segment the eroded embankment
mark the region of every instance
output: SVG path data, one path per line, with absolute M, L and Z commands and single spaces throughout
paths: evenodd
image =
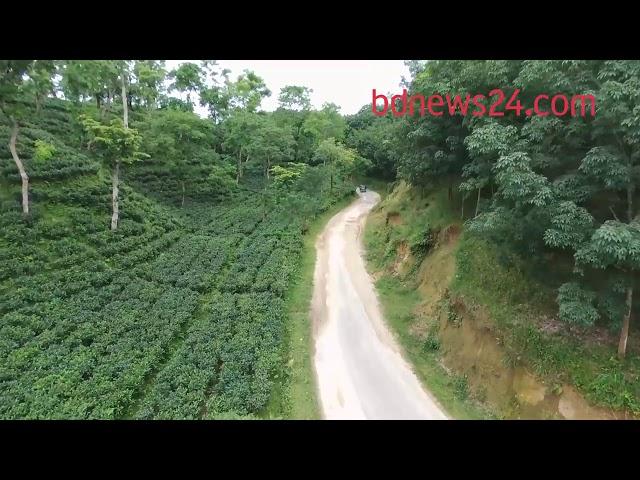
M 460 248 L 461 226 L 457 220 L 435 215 L 436 220 L 416 217 L 416 211 L 409 211 L 399 198 L 411 194 L 407 186 L 402 184 L 371 214 L 367 228 L 367 244 L 370 270 L 379 282 L 391 278 L 396 279 L 408 289 L 415 289 L 420 294 L 410 318 L 395 326 L 400 337 L 410 338 L 411 343 L 424 345 L 425 356 L 430 355 L 452 378 L 451 387 L 464 391 L 465 400 L 480 406 L 490 417 L 532 419 L 605 419 L 630 418 L 628 413 L 593 406 L 572 385 L 556 376 L 546 377 L 533 373 L 519 353 L 506 346 L 504 327 L 499 328 L 486 306 L 476 303 L 452 287 L 456 275 L 460 274 L 456 269 L 456 252 Z M 416 225 L 408 222 L 428 223 L 425 236 L 415 235 Z M 422 206 L 429 207 L 429 200 Z

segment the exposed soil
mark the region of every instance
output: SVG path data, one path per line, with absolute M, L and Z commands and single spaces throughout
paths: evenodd
M 419 310 L 417 323 L 423 323 L 423 327 L 413 326 L 412 331 L 425 336 L 430 324 L 437 323 L 438 336 L 441 343 L 442 363 L 451 371 L 465 376 L 472 396 L 487 403 L 506 418 L 527 419 L 615 419 L 621 415 L 602 409 L 593 407 L 570 385 L 548 385 L 520 364 L 518 359 L 510 359 L 486 310 L 479 306 L 469 307 L 462 297 L 451 297 L 448 288 L 455 272 L 455 260 L 454 253 L 459 230 L 454 227 L 446 233 L 442 231 L 439 240 L 440 246 L 424 259 L 418 273 L 420 280 L 419 288 L 425 299 Z M 543 324 L 549 331 L 560 327 L 551 320 Z M 453 315 L 449 315 L 442 305 L 443 300 L 448 301 Z

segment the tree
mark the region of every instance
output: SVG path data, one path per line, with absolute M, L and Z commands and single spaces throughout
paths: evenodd
M 89 148 L 94 150 L 96 154 L 112 171 L 112 211 L 111 230 L 115 231 L 118 227 L 119 217 L 119 176 L 121 163 L 130 164 L 142 158 L 148 158 L 148 155 L 140 151 L 142 139 L 137 130 L 128 128 L 121 119 L 114 119 L 107 124 L 98 121 L 86 115 L 82 115 L 79 119 L 90 136 Z
M 93 97 L 103 117 L 111 107 L 111 103 L 116 96 L 116 92 L 120 90 L 120 83 L 121 61 L 99 60 L 82 61 L 78 60 L 70 60 L 62 63 L 62 87 L 65 97 L 75 102 L 81 102 Z
M 258 126 L 248 146 L 248 153 L 254 158 L 262 159 L 264 175 L 269 180 L 271 168 L 274 163 L 286 160 L 293 155 L 294 138 L 288 129 L 280 127 L 274 122 L 273 117 L 257 117 L 259 120 Z
M 250 70 L 244 70 L 243 74 L 239 75 L 236 81 L 231 83 L 226 83 L 227 94 L 229 101 L 229 108 L 245 110 L 252 113 L 257 111 L 263 99 L 270 96 L 272 92 L 267 88 L 263 79 Z
M 357 156 L 356 152 L 348 148 L 333 138 L 328 138 L 320 143 L 314 155 L 314 162 L 318 163 L 322 163 L 323 167 L 328 171 L 330 183 L 330 192 L 333 193 L 334 180 L 337 173 L 351 174 L 353 168 L 356 162 Z
M 217 124 L 221 122 L 227 115 L 229 108 L 230 99 L 226 90 L 219 86 L 215 85 L 210 87 L 204 87 L 200 92 L 200 102 L 201 106 L 206 106 L 208 109 L 210 118 Z
M 272 185 L 285 208 L 289 211 L 294 212 L 302 217 L 301 232 L 303 235 L 308 231 L 310 218 L 317 207 L 315 203 L 309 200 L 313 197 L 318 184 L 323 179 L 316 176 L 318 169 L 312 168 L 307 163 L 289 163 L 285 165 L 274 165 L 271 170 L 273 180 Z
M 48 95 L 54 92 L 53 77 L 56 68 L 53 61 L 35 60 L 31 65 L 27 73 L 27 78 L 24 87 L 25 92 L 29 98 L 34 100 L 36 107 L 36 112 L 40 111 L 44 102 Z
M 279 125 L 290 129 L 292 133 L 294 142 L 294 162 L 299 162 L 303 155 L 310 157 L 312 153 L 313 144 L 310 135 L 305 135 L 303 128 L 304 124 L 310 113 L 311 104 L 310 99 L 311 89 L 301 86 L 286 86 L 281 89 L 279 97 L 279 107 L 275 114 L 276 121 Z
M 155 112 L 143 125 L 144 131 L 144 150 L 155 160 L 163 160 L 181 186 L 182 192 L 181 206 L 185 206 L 186 184 L 191 175 L 197 174 L 193 171 L 193 165 L 204 160 L 198 157 L 198 153 L 210 144 L 212 127 L 211 123 L 200 118 L 195 113 L 173 110 Z
M 347 117 L 347 128 L 345 136 L 345 144 L 354 149 L 363 157 L 371 161 L 371 165 L 367 173 L 389 180 L 394 179 L 396 175 L 397 152 L 400 148 L 397 144 L 400 133 L 400 121 L 394 121 L 392 116 L 376 117 L 371 115 L 370 106 L 365 106 L 357 114 Z
M 625 358 L 633 301 L 634 279 L 634 272 L 640 271 L 640 224 L 639 220 L 633 220 L 628 224 L 615 220 L 608 220 L 595 231 L 587 243 L 576 251 L 575 257 L 578 268 L 589 266 L 601 270 L 612 268 L 621 274 L 625 296 L 625 311 L 621 329 L 618 350 L 618 357 Z
M 310 94 L 314 91 L 313 90 L 303 86 L 295 86 L 289 85 L 282 88 L 279 95 L 279 104 L 282 109 L 297 111 L 304 110 L 309 110 L 311 106 Z
M 230 70 L 226 69 L 218 72 L 216 61 L 205 61 L 203 64 L 203 69 L 210 78 L 210 85 L 203 85 L 199 93 L 200 97 L 200 105 L 208 108 L 210 118 L 217 124 L 227 117 L 229 112 L 230 106 L 231 96 L 229 76 Z
M 236 110 L 231 115 L 224 123 L 223 144 L 224 149 L 232 154 L 236 159 L 236 183 L 239 183 L 243 175 L 243 162 L 249 161 L 251 154 L 254 150 L 251 145 L 254 140 L 253 133 L 259 128 L 260 120 L 257 114 L 241 110 Z
M 597 75 L 601 85 L 596 97 L 600 104 L 597 117 L 594 121 L 594 137 L 601 146 L 589 149 L 578 170 L 605 190 L 617 194 L 608 206 L 615 219 L 605 221 L 594 233 L 588 244 L 576 252 L 576 262 L 599 268 L 611 267 L 622 273 L 625 279 L 625 304 L 626 310 L 622 323 L 618 352 L 621 359 L 625 356 L 633 305 L 633 295 L 635 274 L 640 268 L 639 257 L 638 210 L 635 204 L 636 187 L 640 181 L 640 120 L 638 116 L 640 109 L 640 63 L 633 61 L 606 61 Z M 620 221 L 614 210 L 622 205 L 625 221 Z
M 459 190 L 467 192 L 477 190 L 477 196 L 475 214 L 477 218 L 482 188 L 486 187 L 492 180 L 492 169 L 499 156 L 506 154 L 515 147 L 517 136 L 517 128 L 513 126 L 502 126 L 494 121 L 474 129 L 470 135 L 463 140 L 472 159 L 462 167 L 462 178 L 467 179 L 459 185 Z
M 10 122 L 12 126 L 9 144 L 10 151 L 17 168 L 20 174 L 22 185 L 22 206 L 23 216 L 27 217 L 29 214 L 29 179 L 23 163 L 18 154 L 16 146 L 20 126 L 20 122 L 26 114 L 25 107 L 22 103 L 25 86 L 25 77 L 29 71 L 33 73 L 35 66 L 33 61 L 22 61 L 2 60 L 0 63 L 0 109 Z
M 153 108 L 157 106 L 157 103 L 163 91 L 163 84 L 167 74 L 164 61 L 145 60 L 143 61 L 135 61 L 133 67 L 133 74 L 135 78 L 135 84 L 131 85 L 131 95 L 139 98 L 147 108 Z
M 330 103 L 325 103 L 320 111 L 314 111 L 309 114 L 304 123 L 303 130 L 307 133 L 311 135 L 314 140 L 314 146 L 316 147 L 326 139 L 333 138 L 339 141 L 343 139 L 346 128 L 346 122 L 339 112 L 340 108 L 334 104 Z
M 192 94 L 200 91 L 204 85 L 203 70 L 198 64 L 187 62 L 180 65 L 169 73 L 168 78 L 173 81 L 170 86 L 170 91 L 178 91 L 187 95 L 187 104 L 192 105 L 191 97 Z

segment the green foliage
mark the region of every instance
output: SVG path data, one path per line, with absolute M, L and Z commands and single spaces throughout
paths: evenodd
M 271 168 L 271 174 L 273 178 L 274 184 L 276 187 L 281 188 L 286 187 L 296 182 L 303 174 L 308 167 L 305 163 L 291 163 L 285 166 L 276 165 Z
M 631 299 L 640 266 L 637 259 L 638 185 L 640 181 L 640 140 L 638 115 L 640 98 L 640 62 L 620 60 L 604 61 L 565 60 L 444 61 L 411 62 L 412 80 L 405 82 L 409 94 L 431 95 L 482 94 L 486 98 L 478 103 L 486 107 L 495 100 L 486 101 L 490 92 L 500 84 L 508 100 L 515 88 L 519 88 L 518 99 L 529 109 L 539 94 L 564 93 L 570 104 L 570 114 L 563 116 L 517 115 L 506 108 L 500 117 L 465 115 L 407 115 L 402 118 L 365 116 L 365 109 L 351 119 L 347 141 L 372 160 L 377 174 L 395 171 L 397 177 L 421 188 L 448 187 L 448 201 L 458 203 L 461 217 L 473 216 L 466 223 L 467 227 L 505 250 L 519 255 L 532 265 L 546 269 L 555 289 L 567 281 L 569 261 L 581 276 L 575 280 L 586 290 L 592 290 L 608 300 L 601 305 L 612 316 L 614 311 L 626 318 L 637 312 L 637 300 L 624 309 L 624 296 L 608 295 L 605 290 L 613 277 L 625 276 L 626 296 Z M 385 133 L 396 135 L 389 152 L 372 134 L 384 139 Z M 559 309 L 563 318 L 572 318 L 565 295 L 559 292 L 558 299 L 566 299 Z M 596 315 L 576 311 L 575 318 L 590 324 Z M 384 159 L 391 167 L 376 166 L 375 151 L 384 152 Z M 596 115 L 592 118 L 590 102 L 583 95 L 592 95 L 596 100 Z M 475 213 L 469 213 L 468 201 L 476 192 Z M 453 190 L 456 186 L 462 195 L 454 199 Z M 622 317 L 613 322 L 622 325 Z
M 107 124 L 102 123 L 86 115 L 82 115 L 80 120 L 90 137 L 89 146 L 95 148 L 97 155 L 109 164 L 114 163 L 117 161 L 129 164 L 134 162 L 143 158 L 148 158 L 149 155 L 140 151 L 142 140 L 136 129 L 129 128 L 125 128 L 121 119 L 113 119 Z
M 187 94 L 187 103 L 191 104 L 190 98 L 191 94 L 198 91 L 202 88 L 204 79 L 202 69 L 197 63 L 187 62 L 180 65 L 169 73 L 168 77 L 172 82 L 170 88 L 172 90 L 176 90 Z
M 166 71 L 164 65 L 164 61 L 144 60 L 135 62 L 133 68 L 133 74 L 135 81 L 132 83 L 130 88 L 132 96 L 137 97 L 142 101 L 147 108 L 155 107 L 159 98 L 163 92 L 163 83 L 166 77 Z
M 55 146 L 42 140 L 37 139 L 34 144 L 35 151 L 34 154 L 34 160 L 41 162 L 47 161 L 53 157 L 56 152 Z
M 469 389 L 467 377 L 464 375 L 455 375 L 453 382 L 456 396 L 462 400 L 466 400 L 469 396 Z
M 597 310 L 593 305 L 596 297 L 595 293 L 584 289 L 578 283 L 572 282 L 561 285 L 558 291 L 559 316 L 561 320 L 570 324 L 575 324 L 583 326 L 591 326 L 598 320 L 599 316 Z
M 545 231 L 544 235 L 544 239 L 547 244 L 554 247 L 577 249 L 584 243 L 593 231 L 593 227 L 594 219 L 585 208 L 577 206 L 574 202 L 564 201 L 556 205 L 551 220 L 552 227 Z
M 435 245 L 436 237 L 427 224 L 427 226 L 415 232 L 410 240 L 410 247 L 412 254 L 418 258 L 423 258 L 431 249 Z
M 280 106 L 285 109 L 292 110 L 309 110 L 311 106 L 310 95 L 314 90 L 301 86 L 293 86 L 289 85 L 282 88 L 278 98 Z
M 424 344 L 424 350 L 428 352 L 438 351 L 440 349 L 441 345 L 439 339 L 434 335 L 429 335 L 425 341 Z
M 302 128 L 304 132 L 312 136 L 316 146 L 328 139 L 333 138 L 339 141 L 343 139 L 346 123 L 339 111 L 339 107 L 333 104 L 325 104 L 321 110 L 311 112 L 306 119 Z
M 0 366 L 0 418 L 258 418 L 287 380 L 289 343 L 284 295 L 289 290 L 301 258 L 305 224 L 354 189 L 342 172 L 337 172 L 332 192 L 322 169 L 307 165 L 309 158 L 292 165 L 296 112 L 291 109 L 285 122 L 276 121 L 276 115 L 255 111 L 266 92 L 257 75 L 246 73 L 236 82 L 219 88 L 227 96 L 235 118 L 220 117 L 216 125 L 189 112 L 193 105 L 164 95 L 162 84 L 165 76 L 163 62 L 56 61 L 61 83 L 34 76 L 50 65 L 5 61 L 2 66 L 3 111 L 9 115 L 0 115 L 0 141 L 7 145 L 14 118 L 21 123 L 17 148 L 31 177 L 32 217 L 26 223 L 19 214 L 20 179 L 8 151 L 0 154 Z M 108 231 L 111 202 L 110 168 L 115 162 L 129 163 L 123 174 L 119 229 Z M 195 93 L 197 68 L 188 67 L 172 77 L 175 86 L 188 94 Z M 127 84 L 131 128 L 125 128 L 117 110 L 123 73 Z M 43 97 L 40 105 L 32 99 L 50 86 L 63 89 L 68 101 Z M 235 155 L 240 152 L 246 175 L 236 184 Z M 201 79 L 214 73 L 210 62 L 200 65 Z M 184 181 L 190 203 L 178 209 Z M 269 168 L 273 181 L 264 177 L 263 168 Z M 274 415 L 286 416 L 284 403 Z
M 263 79 L 254 72 L 249 70 L 245 70 L 242 74 L 238 76 L 235 82 L 226 82 L 226 95 L 228 98 L 228 104 L 230 109 L 240 109 L 249 112 L 255 112 L 259 107 L 263 98 L 271 96 L 271 91 L 267 88 Z
M 601 269 L 611 266 L 626 270 L 640 270 L 640 223 L 635 222 L 626 224 L 613 220 L 609 220 L 604 223 L 594 232 L 589 241 L 575 253 L 577 266 L 590 266 L 594 268 Z

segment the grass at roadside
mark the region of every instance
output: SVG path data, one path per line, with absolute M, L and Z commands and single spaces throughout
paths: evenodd
M 320 410 L 312 361 L 312 333 L 310 313 L 310 307 L 313 291 L 313 280 L 316 258 L 315 242 L 322 230 L 330 219 L 354 200 L 354 196 L 348 196 L 335 204 L 312 222 L 308 231 L 304 238 L 304 244 L 300 264 L 293 285 L 286 296 L 288 324 L 287 340 L 289 345 L 288 354 L 287 373 L 276 387 L 265 413 L 262 418 L 284 418 L 304 420 L 320 418 Z
M 410 326 L 414 310 L 421 301 L 420 294 L 413 288 L 394 277 L 385 274 L 376 283 L 376 287 L 386 321 L 396 336 L 419 379 L 440 403 L 450 417 L 458 419 L 484 419 L 489 417 L 488 413 L 479 406 L 470 401 L 464 377 L 448 373 L 439 362 L 437 351 L 426 347 L 424 342 L 419 341 L 415 336 L 410 333 Z
M 470 398 L 465 378 L 448 372 L 439 361 L 439 353 L 436 345 L 427 345 L 412 333 L 411 329 L 416 309 L 423 300 L 415 285 L 415 269 L 404 278 L 391 275 L 386 268 L 395 260 L 395 244 L 397 240 L 411 238 L 422 233 L 425 226 L 445 226 L 455 217 L 446 209 L 441 209 L 441 196 L 447 194 L 438 191 L 438 195 L 423 199 L 392 195 L 387 198 L 383 206 L 386 212 L 397 212 L 407 221 L 395 227 L 394 234 L 390 236 L 382 215 L 371 215 L 367 221 L 365 231 L 366 262 L 370 271 L 382 272 L 376 282 L 376 289 L 383 311 L 384 317 L 399 342 L 418 377 L 425 386 L 440 403 L 451 418 L 460 419 L 477 419 L 492 418 L 491 414 Z

